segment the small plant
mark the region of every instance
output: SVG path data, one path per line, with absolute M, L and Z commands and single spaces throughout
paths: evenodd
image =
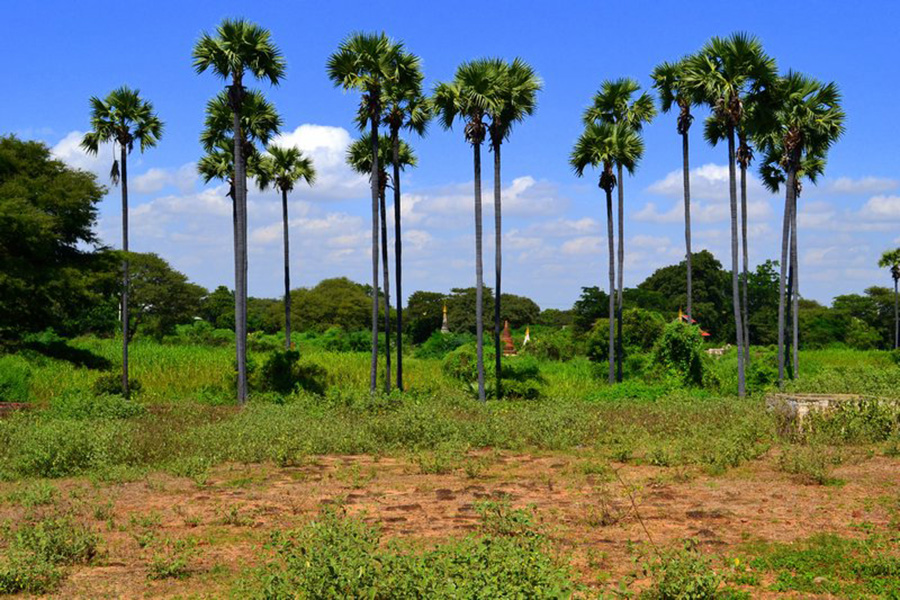
M 265 361 L 261 369 L 254 373 L 256 381 L 255 387 L 264 392 L 274 392 L 285 395 L 290 394 L 298 389 L 302 389 L 315 394 L 321 395 L 325 393 L 327 377 L 327 371 L 318 364 L 300 361 L 299 351 L 291 350 L 272 352 Z
M 30 402 L 32 398 L 31 389 L 32 372 L 26 360 L 21 357 L 12 355 L 0 356 L 0 402 Z
M 189 563 L 191 559 L 197 552 L 195 539 L 186 538 L 173 541 L 168 539 L 164 541 L 161 549 L 154 554 L 149 564 L 148 578 L 153 580 L 172 579 L 184 579 L 190 575 Z
M 221 524 L 225 525 L 241 527 L 249 526 L 253 524 L 252 518 L 242 513 L 238 506 L 231 506 L 224 514 L 220 520 Z
M 415 460 L 422 474 L 446 474 L 451 472 L 458 468 L 463 461 L 464 453 L 464 449 L 455 444 L 439 444 L 433 451 L 424 451 L 420 452 L 416 455 Z
M 840 456 L 824 447 L 812 446 L 789 446 L 784 449 L 778 461 L 779 467 L 784 472 L 797 476 L 802 483 L 823 485 L 837 483 L 835 479 L 830 476 L 830 470 L 832 465 L 841 463 Z
M 665 371 L 673 374 L 685 384 L 690 385 L 701 385 L 703 378 L 703 367 L 702 356 L 703 340 L 699 328 L 679 321 L 675 321 L 666 325 L 661 336 L 654 349 L 654 362 Z
M 121 373 L 110 372 L 102 375 L 96 379 L 92 385 L 92 392 L 98 396 L 123 396 L 122 377 Z M 141 392 L 142 388 L 141 382 L 136 379 L 128 378 L 129 394 L 133 396 Z
M 58 492 L 57 488 L 48 482 L 42 481 L 37 481 L 7 495 L 9 500 L 22 506 L 28 508 L 53 504 L 57 501 Z
M 652 579 L 654 584 L 640 596 L 648 600 L 715 600 L 718 596 L 718 590 L 723 580 L 712 568 L 709 560 L 702 556 L 694 544 L 688 542 L 681 548 L 662 552 L 656 559 L 644 567 Z

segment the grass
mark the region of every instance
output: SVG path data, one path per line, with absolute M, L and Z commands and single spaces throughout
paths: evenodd
M 404 361 L 406 393 L 368 393 L 369 354 L 330 352 L 300 345 L 301 360 L 324 369 L 325 394 L 255 392 L 247 406 L 237 410 L 232 401 L 233 354 L 229 346 L 165 345 L 140 339 L 131 346 L 132 376 L 142 387 L 132 400 L 95 391 L 109 371 L 96 366 L 116 363 L 120 349 L 118 341 L 84 338 L 71 342 L 77 362 L 26 351 L 4 358 L 0 367 L 14 369 L 6 389 L 31 399 L 35 408 L 0 418 L 0 480 L 14 482 L 2 498 L 5 510 L 18 511 L 0 541 L 0 592 L 48 593 L 58 586 L 69 566 L 90 562 L 98 552 L 96 534 L 70 515 L 61 514 L 63 477 L 87 477 L 94 485 L 139 480 L 154 471 L 164 471 L 210 489 L 210 472 L 220 463 L 271 463 L 283 467 L 304 466 L 316 455 L 394 456 L 407 460 L 418 475 L 454 475 L 470 480 L 497 476 L 493 458 L 498 452 L 567 453 L 575 458 L 572 476 L 599 482 L 597 505 L 583 515 L 590 527 L 609 527 L 624 518 L 624 511 L 605 497 L 603 482 L 611 479 L 616 462 L 643 465 L 666 478 L 674 471 L 718 475 L 757 459 L 773 448 L 777 468 L 804 484 L 835 484 L 832 469 L 858 445 L 887 457 L 899 454 L 900 422 L 896 407 L 875 403 L 852 404 L 830 415 L 812 418 L 805 432 L 782 439 L 776 419 L 765 410 L 764 395 L 771 385 L 760 367 L 746 399 L 733 395 L 734 352 L 718 360 L 705 359 L 704 387 L 686 387 L 665 376 L 632 377 L 620 385 L 608 386 L 601 370 L 582 357 L 563 362 L 527 360 L 541 372 L 538 399 L 475 402 L 465 384 L 444 374 L 440 360 L 408 356 Z M 289 593 L 323 598 L 373 594 L 377 597 L 580 597 L 586 593 L 530 512 L 497 503 L 478 506 L 482 521 L 478 534 L 425 548 L 385 541 L 377 528 L 357 518 L 326 510 L 310 524 L 278 533 L 270 542 L 265 567 L 242 579 L 235 594 L 241 597 L 281 597 Z M 762 576 L 774 590 L 836 595 L 896 597 L 897 560 L 889 545 L 897 540 L 871 536 L 864 541 L 814 537 L 796 548 L 762 543 L 746 546 L 742 558 L 754 571 L 739 575 L 689 548 L 662 551 L 645 564 L 649 598 L 738 598 L 743 593 L 727 586 L 757 586 Z M 896 398 L 897 365 L 883 352 L 826 350 L 802 352 L 803 379 L 788 384 L 791 391 L 849 393 Z M 149 512 L 130 519 L 131 537 L 144 557 L 150 579 L 165 580 L 194 579 L 195 540 L 166 538 L 159 513 Z M 214 524 L 232 529 L 251 529 L 256 515 L 249 509 L 224 505 Z M 351 489 L 364 489 L 378 478 L 378 471 L 352 465 L 333 475 Z M 235 489 L 254 488 L 255 481 L 246 477 L 221 484 Z M 97 506 L 93 518 L 112 523 L 112 506 Z M 251 361 L 259 369 L 267 354 L 251 351 Z M 753 360 L 767 361 L 767 351 L 759 349 Z

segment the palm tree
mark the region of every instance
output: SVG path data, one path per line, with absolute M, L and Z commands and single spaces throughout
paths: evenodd
M 570 162 L 577 176 L 581 177 L 588 166 L 602 169 L 598 186 L 605 191 L 607 204 L 607 226 L 609 269 L 609 383 L 616 382 L 615 363 L 615 269 L 612 191 L 616 183 L 613 165 L 623 165 L 630 173 L 634 170 L 644 150 L 643 141 L 634 129 L 625 122 L 621 121 L 617 123 L 603 122 L 599 123 L 593 122 L 586 123 L 585 130 L 578 139 L 570 157 Z
M 285 315 L 285 350 L 291 350 L 291 307 L 290 284 L 289 246 L 288 195 L 298 181 L 305 181 L 309 186 L 315 182 L 316 172 L 310 157 L 303 156 L 302 152 L 296 147 L 281 147 L 271 143 L 267 148 L 267 154 L 260 163 L 257 178 L 257 183 L 262 190 L 272 187 L 278 188 L 282 196 L 283 239 L 284 255 Z
M 472 145 L 473 150 L 476 268 L 476 333 L 478 388 L 479 401 L 485 402 L 483 347 L 483 290 L 482 227 L 481 147 L 487 134 L 486 116 L 496 109 L 492 91 L 496 89 L 497 81 L 501 74 L 495 61 L 487 59 L 477 59 L 460 65 L 457 69 L 453 81 L 436 85 L 432 100 L 435 112 L 444 128 L 450 130 L 457 117 L 464 122 L 464 136 L 466 141 Z
M 779 184 L 784 182 L 786 192 L 784 213 L 779 294 L 778 341 L 779 385 L 783 386 L 784 373 L 785 293 L 785 273 L 790 251 L 793 273 L 791 289 L 794 311 L 794 377 L 798 374 L 797 344 L 798 340 L 797 310 L 798 296 L 798 274 L 796 232 L 797 199 L 801 190 L 800 182 L 804 176 L 812 181 L 823 172 L 827 151 L 843 133 L 845 115 L 840 106 L 840 93 L 835 83 L 825 84 L 797 72 L 790 72 L 780 79 L 774 89 L 775 98 L 771 129 L 759 138 L 758 145 L 767 154 L 761 167 L 762 178 L 770 189 L 777 190 Z
M 234 175 L 235 257 L 235 314 L 237 378 L 237 399 L 241 405 L 247 400 L 247 374 L 246 355 L 247 333 L 247 208 L 246 187 L 247 171 L 244 153 L 245 134 L 242 127 L 241 118 L 246 91 L 244 87 L 244 77 L 248 74 L 258 79 L 268 79 L 272 85 L 277 85 L 284 76 L 285 62 L 278 49 L 271 41 L 269 32 L 255 24 L 242 19 L 234 20 L 226 19 L 217 27 L 215 36 L 203 33 L 193 50 L 194 67 L 198 74 L 209 70 L 230 83 L 227 87 L 227 97 L 232 116 Z
M 156 145 L 162 135 L 163 123 L 155 113 L 150 102 L 141 98 L 139 91 L 123 86 L 112 91 L 103 99 L 96 97 L 90 98 L 91 112 L 91 131 L 84 135 L 81 145 L 88 153 L 96 155 L 102 143 L 118 144 L 120 154 L 118 160 L 114 157 L 110 175 L 113 184 L 121 184 L 122 210 L 123 262 L 121 316 L 123 332 L 123 348 L 122 392 L 125 397 L 129 397 L 129 368 L 128 345 L 130 335 L 128 302 L 129 296 L 129 266 L 127 158 L 137 141 L 141 152 Z
M 399 59 L 403 49 L 402 44 L 392 40 L 383 33 L 379 34 L 354 33 L 343 41 L 336 52 L 329 57 L 327 64 L 328 75 L 335 85 L 347 90 L 353 89 L 362 92 L 358 114 L 365 115 L 370 127 L 371 154 L 372 158 L 371 195 L 372 220 L 371 245 L 373 287 L 372 308 L 372 339 L 370 381 L 370 389 L 374 394 L 377 384 L 378 320 L 379 307 L 378 288 L 378 236 L 380 175 L 381 170 L 378 164 L 378 130 L 383 110 L 383 91 L 391 83 L 404 77 L 403 64 Z
M 713 37 L 698 54 L 686 59 L 684 72 L 688 85 L 696 91 L 712 109 L 708 122 L 707 139 L 714 144 L 718 139 L 709 133 L 724 130 L 728 145 L 729 187 L 732 241 L 732 294 L 738 356 L 738 395 L 745 395 L 745 371 L 744 334 L 739 283 L 737 193 L 735 133 L 744 121 L 744 105 L 743 98 L 746 94 L 757 93 L 769 87 L 776 78 L 775 61 L 765 54 L 759 41 L 755 38 L 742 33 L 738 33 L 726 38 Z
M 641 89 L 635 80 L 628 78 L 621 78 L 617 80 L 608 80 L 603 82 L 599 91 L 595 94 L 591 105 L 585 112 L 584 119 L 586 123 L 596 122 L 601 123 L 623 123 L 637 134 L 642 130 L 643 124 L 651 122 L 656 113 L 652 97 L 645 92 L 633 100 L 633 95 Z M 617 381 L 622 381 L 622 314 L 624 279 L 624 189 L 623 164 L 616 162 L 618 189 L 618 256 L 617 260 L 618 276 L 616 297 L 618 327 L 617 346 Z
M 393 169 L 393 195 L 396 297 L 397 333 L 397 389 L 404 391 L 402 357 L 403 327 L 401 206 L 400 171 L 402 167 L 401 152 L 400 129 L 404 129 L 423 137 L 432 114 L 430 102 L 423 92 L 423 76 L 419 58 L 412 53 L 400 52 L 399 59 L 405 65 L 397 71 L 405 76 L 395 81 L 390 81 L 384 90 L 384 113 L 383 120 L 388 127 L 392 148 L 390 159 Z M 365 126 L 366 117 L 364 113 L 361 126 Z
M 900 248 L 892 250 L 884 251 L 877 265 L 882 268 L 889 268 L 890 270 L 894 285 L 894 313 L 895 323 L 894 348 L 900 348 L 900 294 L 898 294 L 898 283 L 900 283 Z
M 663 62 L 655 68 L 652 74 L 654 85 L 659 94 L 662 111 L 668 113 L 674 105 L 678 106 L 679 112 L 676 130 L 682 138 L 684 205 L 686 261 L 686 305 L 689 322 L 692 316 L 692 262 L 691 237 L 690 192 L 689 141 L 689 130 L 694 118 L 690 109 L 700 103 L 695 90 L 685 81 L 684 66 L 686 58 L 676 63 Z
M 384 281 L 385 309 L 385 336 L 386 340 L 385 357 L 385 392 L 389 392 L 391 387 L 390 306 L 389 270 L 386 208 L 386 190 L 388 183 L 387 165 L 393 160 L 393 144 L 390 137 L 380 135 L 378 141 L 378 163 L 380 171 L 378 178 L 380 183 L 379 194 L 381 233 L 381 246 Z M 371 144 L 368 133 L 351 144 L 347 150 L 347 162 L 357 173 L 372 176 Z M 403 169 L 407 166 L 415 166 L 418 162 L 409 144 L 401 141 L 398 146 L 397 161 L 398 169 Z M 395 186 L 396 178 L 390 178 Z
M 498 399 L 502 397 L 501 382 L 501 346 L 500 342 L 501 326 L 500 314 L 501 310 L 502 233 L 501 204 L 501 146 L 509 137 L 513 126 L 533 114 L 537 104 L 537 93 L 542 89 L 542 82 L 533 68 L 520 58 L 515 58 L 511 64 L 497 60 L 497 67 L 502 73 L 502 77 L 497 79 L 497 87 L 493 92 L 495 96 L 492 109 L 488 112 L 490 119 L 489 134 L 494 157 L 494 209 L 495 231 L 495 279 L 494 302 L 494 334 L 496 386 L 495 394 Z

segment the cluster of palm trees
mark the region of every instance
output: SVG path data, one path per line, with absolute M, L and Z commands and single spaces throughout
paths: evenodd
M 380 298 L 384 294 L 385 362 L 384 390 L 392 389 L 389 259 L 386 190 L 393 190 L 396 299 L 396 387 L 403 390 L 401 171 L 418 163 L 414 151 L 400 132 L 424 135 L 432 117 L 449 130 L 458 120 L 473 151 L 478 395 L 486 398 L 483 347 L 483 252 L 481 150 L 486 141 L 494 156 L 495 280 L 494 306 L 495 394 L 502 397 L 500 328 L 502 259 L 501 152 L 515 125 L 534 113 L 542 83 L 534 69 L 521 59 L 482 58 L 462 63 L 450 81 L 438 83 L 430 95 L 424 91 L 421 59 L 385 34 L 352 33 L 327 60 L 327 75 L 337 87 L 362 93 L 355 119 L 362 136 L 348 148 L 347 160 L 353 169 L 369 176 L 371 187 L 372 331 L 370 388 L 377 390 Z M 775 63 L 755 37 L 739 33 L 726 38 L 714 37 L 695 54 L 656 66 L 651 75 L 663 113 L 678 107 L 676 130 L 682 139 L 688 319 L 692 314 L 689 136 L 695 107 L 708 107 L 703 136 L 711 145 L 727 142 L 731 228 L 732 290 L 738 359 L 738 393 L 745 394 L 745 367 L 749 360 L 747 176 L 755 151 L 762 155 L 758 172 L 764 184 L 775 193 L 784 185 L 785 197 L 781 261 L 778 337 L 779 384 L 785 379 L 786 321 L 792 320 L 790 375 L 797 377 L 798 312 L 797 203 L 804 179 L 814 182 L 823 173 L 828 150 L 844 131 L 844 116 L 837 87 L 792 71 L 780 76 Z M 245 86 L 250 77 L 277 85 L 285 77 L 285 61 L 267 30 L 247 21 L 225 19 L 213 34 L 204 33 L 193 49 L 193 64 L 198 73 L 210 71 L 226 82 L 225 88 L 207 103 L 199 172 L 206 181 L 226 181 L 233 206 L 237 399 L 242 404 L 247 398 L 247 179 L 252 176 L 261 190 L 275 189 L 281 194 L 283 222 L 286 350 L 291 348 L 288 196 L 298 182 L 315 183 L 313 162 L 298 149 L 272 144 L 282 125 L 281 117 L 262 92 Z M 622 380 L 622 321 L 624 269 L 624 173 L 633 174 L 643 155 L 642 128 L 656 116 L 655 99 L 631 78 L 604 81 L 583 116 L 584 128 L 569 158 L 578 177 L 589 167 L 597 168 L 606 203 L 609 262 L 609 382 Z M 142 151 L 157 144 L 164 124 L 137 91 L 123 86 L 102 99 L 91 98 L 91 131 L 84 136 L 83 148 L 95 154 L 104 142 L 119 148 L 111 172 L 114 183 L 121 183 L 123 218 L 123 391 L 128 391 L 128 230 L 127 157 L 137 142 Z M 896 290 L 900 259 L 886 256 L 882 266 L 892 266 Z M 613 205 L 613 189 L 617 189 L 617 210 Z
M 357 33 L 348 37 L 328 60 L 328 74 L 336 86 L 362 93 L 356 120 L 360 130 L 370 130 L 348 150 L 348 161 L 358 172 L 370 175 L 372 206 L 372 288 L 379 290 L 379 220 L 384 283 L 386 345 L 390 345 L 389 278 L 385 194 L 389 180 L 394 196 L 395 269 L 397 302 L 397 388 L 403 390 L 402 359 L 402 264 L 400 171 L 417 163 L 413 149 L 399 137 L 401 129 L 423 136 L 431 118 L 436 116 L 444 129 L 450 129 L 458 119 L 463 122 L 465 139 L 473 147 L 474 173 L 476 267 L 476 308 L 478 393 L 481 400 L 486 399 L 483 350 L 483 296 L 481 146 L 488 140 L 494 155 L 495 274 L 494 337 L 496 375 L 495 394 L 501 396 L 500 331 L 502 249 L 501 244 L 501 146 L 509 139 L 513 126 L 534 112 L 541 81 L 533 69 L 522 60 L 478 59 L 460 65 L 452 81 L 438 84 L 430 98 L 424 93 L 420 59 L 398 42 L 382 34 Z M 377 385 L 379 294 L 375 292 L 372 299 L 372 351 L 370 385 L 373 392 Z M 384 390 L 391 388 L 391 354 L 389 346 L 385 352 Z M 392 173 L 388 176 L 387 163 L 391 163 Z M 379 133 L 383 125 L 387 133 Z
M 694 117 L 691 110 L 704 105 L 710 111 L 704 125 L 704 137 L 711 145 L 727 142 L 731 228 L 732 289 L 736 343 L 738 350 L 738 394 L 745 394 L 745 369 L 749 360 L 747 175 L 755 150 L 762 154 L 759 170 L 763 183 L 775 193 L 784 185 L 785 199 L 780 281 L 778 340 L 779 384 L 783 384 L 785 372 L 786 309 L 792 313 L 792 377 L 798 376 L 798 318 L 797 203 L 803 178 L 813 182 L 823 173 L 828 150 L 844 131 L 844 118 L 839 91 L 835 83 L 823 83 L 794 71 L 779 76 L 775 60 L 766 54 L 758 39 L 740 32 L 726 38 L 714 37 L 697 52 L 674 62 L 663 62 L 651 72 L 663 112 L 678 108 L 676 131 L 682 138 L 687 290 L 686 306 L 688 319 L 692 316 L 689 133 Z M 570 161 L 579 177 L 589 165 L 600 170 L 599 186 L 606 193 L 609 248 L 610 303 L 609 308 L 609 382 L 621 378 L 621 345 L 615 343 L 615 317 L 621 319 L 622 301 L 623 209 L 623 169 L 633 172 L 644 151 L 640 128 L 654 116 L 653 102 L 646 93 L 632 99 L 640 90 L 635 81 L 624 79 L 604 82 L 584 116 L 585 129 L 573 148 Z M 618 186 L 618 284 L 615 276 L 612 189 Z M 738 167 L 740 171 L 740 206 L 738 202 Z

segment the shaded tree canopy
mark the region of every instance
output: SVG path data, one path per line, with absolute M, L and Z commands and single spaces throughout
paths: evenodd
M 29 331 L 38 331 L 51 327 L 63 333 L 76 333 L 86 329 L 108 327 L 108 317 L 94 313 L 112 284 L 103 277 L 105 258 L 93 252 L 100 244 L 92 230 L 97 217 L 97 204 L 105 193 L 105 188 L 98 184 L 93 174 L 71 168 L 52 158 L 49 148 L 41 142 L 19 140 L 13 136 L 0 137 L 0 338 L 10 339 Z

